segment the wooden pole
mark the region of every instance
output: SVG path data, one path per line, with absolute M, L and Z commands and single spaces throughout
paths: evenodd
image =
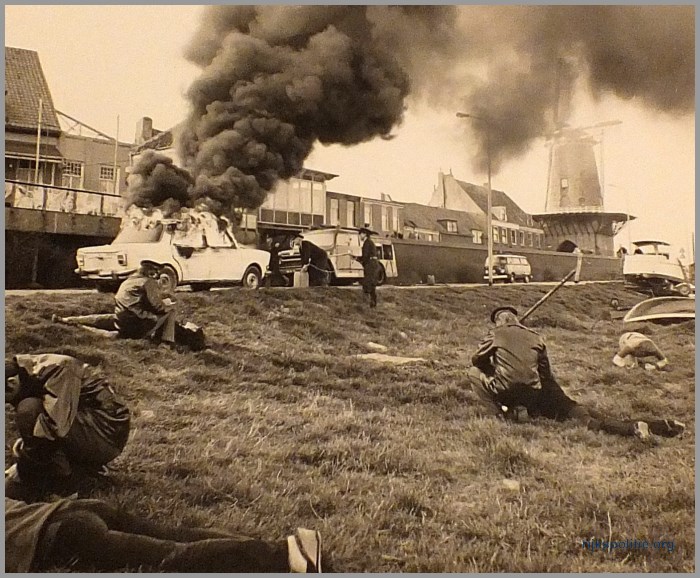
M 39 98 L 38 120 L 37 127 L 37 136 L 35 160 L 34 183 L 38 183 L 38 176 L 39 166 L 40 152 L 41 132 L 42 114 L 43 106 L 43 102 L 42 98 Z
M 576 268 L 571 270 L 560 282 L 541 298 L 520 317 L 520 321 L 522 322 L 544 303 L 569 280 L 573 277 L 575 282 L 578 283 L 580 276 L 583 255 L 580 252 L 577 257 L 577 263 Z
M 117 163 L 119 139 L 119 115 L 117 115 L 117 122 L 115 143 L 114 150 L 113 175 L 114 182 L 113 185 L 113 191 L 116 196 L 119 193 L 118 188 L 118 178 Z

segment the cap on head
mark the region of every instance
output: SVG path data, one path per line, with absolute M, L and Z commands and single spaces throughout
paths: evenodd
M 493 310 L 490 317 L 491 322 L 495 323 L 497 316 L 502 312 L 506 311 L 510 312 L 517 317 L 518 313 L 518 310 L 511 306 L 501 306 Z

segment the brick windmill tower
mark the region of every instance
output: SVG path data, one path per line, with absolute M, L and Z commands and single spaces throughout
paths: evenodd
M 594 147 L 600 143 L 602 148 L 603 131 L 605 127 L 616 125 L 621 121 L 606 121 L 580 128 L 569 128 L 559 117 L 559 103 L 555 108 L 555 130 L 550 137 L 550 152 L 545 211 L 532 216 L 545 232 L 545 246 L 557 251 L 571 252 L 578 248 L 583 252 L 606 256 L 614 256 L 613 238 L 632 217 L 624 213 L 606 212 Z M 601 129 L 601 140 L 597 141 L 589 132 L 596 129 Z

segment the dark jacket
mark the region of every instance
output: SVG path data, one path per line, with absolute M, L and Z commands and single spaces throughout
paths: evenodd
M 114 445 L 123 448 L 127 440 L 129 428 L 129 410 L 117 396 L 111 386 L 105 380 L 98 376 L 95 370 L 79 360 L 69 356 L 55 354 L 23 355 L 16 355 L 16 361 L 20 368 L 20 392 L 18 399 L 30 397 L 42 398 L 43 412 L 37 419 L 33 432 L 33 436 L 53 441 L 66 437 L 75 420 L 83 419 L 83 414 L 91 414 L 87 420 L 92 428 Z
M 505 391 L 518 386 L 527 386 L 537 389 L 542 386 L 546 387 L 554 381 L 550 366 L 545 342 L 538 333 L 518 323 L 514 323 L 495 328 L 480 344 L 477 351 L 472 358 L 472 364 L 485 373 L 494 377 L 493 384 L 498 391 Z
M 156 280 L 137 272 L 126 279 L 119 288 L 115 296 L 115 309 L 116 325 L 120 333 L 132 335 L 137 337 L 148 332 L 158 319 L 158 318 L 168 312 L 166 306 L 162 299 L 159 286 Z
M 372 286 L 376 286 L 378 282 L 380 264 L 377 257 L 377 248 L 370 238 L 366 238 L 362 246 L 362 254 L 359 260 L 363 267 L 364 275 L 363 284 L 365 287 Z

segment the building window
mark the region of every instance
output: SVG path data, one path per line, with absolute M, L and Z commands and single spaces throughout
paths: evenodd
M 533 246 L 533 234 L 529 232 L 527 234 L 527 245 L 531 247 Z
M 483 238 L 482 240 L 483 235 L 482 231 L 477 229 L 472 229 L 471 234 L 472 232 L 472 237 L 473 243 L 478 244 L 482 244 L 483 242 Z
M 339 225 L 339 203 L 338 199 L 331 198 L 330 200 L 329 223 L 332 225 Z
M 363 225 L 367 226 L 371 228 L 372 224 L 372 205 L 368 204 L 365 204 L 364 209 L 364 221 Z
M 399 210 L 398 206 L 393 208 L 392 219 L 392 230 L 395 232 L 399 232 L 400 228 L 399 219 Z
M 525 233 L 522 231 L 520 231 L 519 234 L 519 245 L 524 246 L 525 246 Z
M 507 244 L 508 242 L 508 233 L 507 229 L 503 228 L 501 230 L 501 243 L 503 244 Z
M 347 201 L 346 208 L 346 226 L 351 227 L 355 227 L 355 203 L 352 201 Z
M 507 222 L 507 216 L 506 207 L 504 206 L 496 206 L 492 208 L 492 213 L 496 218 L 498 220 L 503 222 Z
M 541 248 L 541 236 L 539 235 L 535 235 L 536 246 L 537 248 Z
M 64 161 L 62 176 L 62 186 L 70 188 L 83 188 L 83 163 L 76 161 Z
M 492 227 L 492 241 L 498 243 L 499 241 L 499 228 L 497 227 Z
M 381 228 L 382 232 L 389 230 L 388 217 L 388 207 L 383 205 L 381 207 Z
M 108 165 L 101 165 L 99 173 L 99 191 L 103 193 L 116 193 L 115 189 L 115 167 Z M 116 174 L 119 174 L 117 169 Z
M 446 228 L 447 232 L 452 233 L 458 233 L 457 222 L 452 220 L 447 220 L 446 222 L 445 220 L 446 226 Z
M 515 230 L 511 230 L 510 233 L 511 240 L 511 244 L 513 245 L 517 244 L 517 231 Z

